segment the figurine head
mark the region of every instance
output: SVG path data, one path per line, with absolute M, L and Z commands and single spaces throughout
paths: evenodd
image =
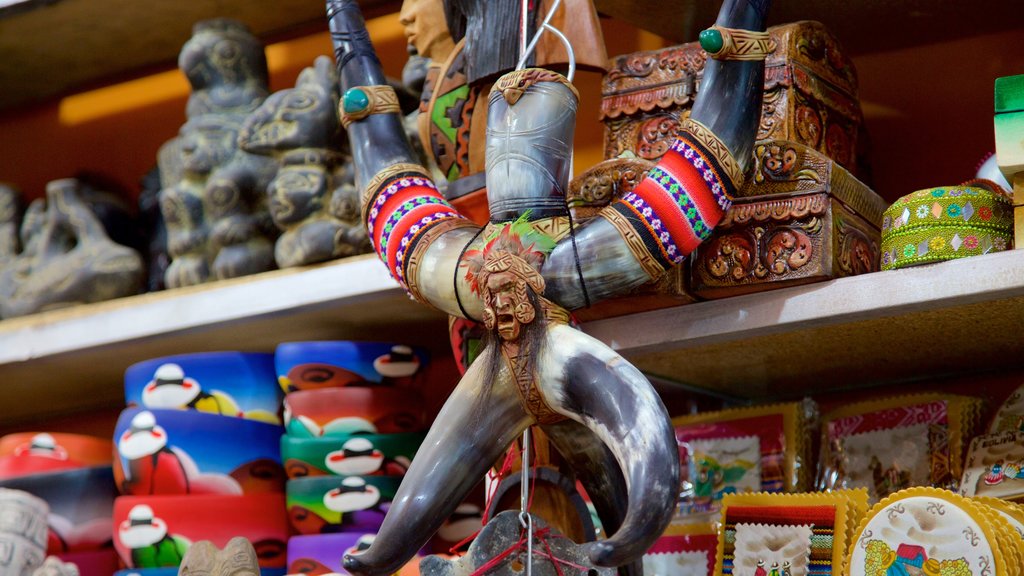
M 4 574 L 30 574 L 44 562 L 48 532 L 47 522 L 48 506 L 46 502 L 26 492 L 0 487 L 0 549 L 4 550 L 3 566 Z
M 522 219 L 510 224 L 504 225 L 498 234 L 488 241 L 482 250 L 470 250 L 466 252 L 467 279 L 484 300 L 483 322 L 488 330 L 496 331 L 503 341 L 516 341 L 520 336 L 522 326 L 531 324 L 536 317 L 539 306 L 539 298 L 544 292 L 545 282 L 539 271 L 545 257 L 545 252 L 555 244 L 549 238 L 533 231 L 528 222 Z
M 193 90 L 188 102 L 186 113 L 190 118 L 203 114 L 215 112 L 250 112 L 266 97 L 269 75 L 263 46 L 243 23 L 229 19 L 212 19 L 199 22 L 193 27 L 193 35 L 184 45 L 179 55 L 178 65 L 188 79 Z
M 400 12 L 400 22 L 404 28 L 404 32 L 409 44 L 414 47 L 418 55 L 440 64 L 445 61 L 454 48 L 454 43 L 447 24 L 443 0 L 404 0 Z
M 486 167 L 487 193 L 492 222 L 513 221 L 529 209 L 535 218 L 564 215 L 566 211 L 566 196 L 571 167 L 571 155 L 578 99 L 576 89 L 560 74 L 542 69 L 527 69 L 503 75 L 495 84 L 489 96 L 486 142 Z

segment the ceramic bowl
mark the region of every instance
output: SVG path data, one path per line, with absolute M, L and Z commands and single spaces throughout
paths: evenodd
M 345 554 L 362 550 L 374 540 L 375 533 L 352 532 L 348 533 L 324 534 L 293 536 L 288 543 L 288 574 L 350 574 L 340 565 Z M 418 576 L 421 553 L 408 562 L 396 575 L 400 576 Z
M 256 421 L 191 411 L 129 409 L 122 412 L 115 428 L 115 438 L 118 454 L 114 469 L 118 487 L 123 494 L 215 494 L 236 495 L 244 493 L 283 492 L 284 473 L 280 463 L 280 439 L 283 429 L 279 426 Z
M 113 572 L 113 576 L 178 576 L 179 568 L 151 568 L 147 569 L 129 569 Z M 284 568 L 262 568 L 260 571 L 260 576 L 286 576 L 288 570 Z
M 130 366 L 125 373 L 125 392 L 127 405 L 156 409 L 171 409 L 190 410 L 244 418 L 279 424 L 282 393 L 276 382 L 273 354 L 224 351 L 179 355 L 147 360 Z
M 286 487 L 287 515 L 293 529 L 302 534 L 313 534 L 339 532 L 374 532 L 378 529 L 401 482 L 401 477 L 381 476 L 321 476 L 288 480 Z
M 288 531 L 284 497 L 280 494 L 249 494 L 240 496 L 208 495 L 164 496 L 123 496 L 116 499 L 113 517 L 115 529 L 114 544 L 123 562 L 131 568 L 177 567 L 191 543 L 208 540 L 221 549 L 235 536 L 245 537 L 254 545 L 262 568 L 283 568 L 286 564 L 286 545 Z
M 95 466 L 111 466 L 113 447 L 109 439 L 73 434 L 38 432 L 13 433 L 0 438 L 0 479 L 26 475 Z
M 316 438 L 296 438 L 286 435 L 281 438 L 281 454 L 288 478 L 298 478 L 308 476 L 339 475 L 376 475 L 403 476 L 425 436 L 424 432 L 398 434 L 367 434 L 328 436 Z
M 408 381 L 420 373 L 427 364 L 428 354 L 423 350 L 399 344 L 371 342 L 336 341 L 284 342 L 276 346 L 275 361 L 279 385 L 287 393 L 302 390 L 359 385 L 388 385 Z
M 0 481 L 0 487 L 25 491 L 46 501 L 50 509 L 48 518 L 49 534 L 47 549 L 48 554 L 94 550 L 110 544 L 112 534 L 111 513 L 117 492 L 112 471 L 109 466 L 99 466 L 24 476 Z
M 116 550 L 111 547 L 99 550 L 56 554 L 60 560 L 75 564 L 79 571 L 79 576 L 108 576 L 118 570 L 120 563 Z
M 413 390 L 391 387 L 345 387 L 296 391 L 289 394 L 285 400 L 285 426 L 288 435 L 295 438 L 360 434 L 387 434 L 425 431 L 428 427 L 425 403 L 421 395 Z

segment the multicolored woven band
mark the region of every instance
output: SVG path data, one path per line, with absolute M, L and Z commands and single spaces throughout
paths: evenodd
M 375 177 L 364 196 L 367 202 L 366 225 L 376 253 L 388 267 L 392 276 L 408 291 L 409 258 L 418 242 L 432 229 L 444 223 L 456 220 L 472 224 L 446 201 L 431 180 L 418 170 L 411 167 L 396 171 L 381 178 Z
M 653 261 L 656 267 L 664 270 L 678 263 L 708 237 L 731 205 L 738 183 L 731 177 L 732 167 L 735 163 L 723 145 L 712 147 L 704 143 L 706 136 L 698 137 L 684 129 L 670 149 L 635 189 L 604 209 L 602 213 L 619 231 L 641 261 Z M 643 254 L 637 253 L 640 245 L 647 251 Z
M 1011 201 L 1006 195 L 973 186 L 956 186 L 922 190 L 900 198 L 884 212 L 882 226 L 881 269 L 886 270 L 1002 251 L 1012 247 L 1013 231 L 1013 217 Z

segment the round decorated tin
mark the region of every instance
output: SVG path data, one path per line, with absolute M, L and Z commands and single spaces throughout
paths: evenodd
M 147 360 L 130 366 L 125 373 L 126 404 L 153 409 L 170 409 L 189 410 L 250 419 L 279 424 L 282 393 L 277 385 L 273 354 L 226 351 L 178 355 Z
M 292 527 L 300 534 L 313 534 L 339 532 L 374 532 L 378 529 L 401 482 L 401 477 L 383 476 L 321 476 L 291 479 L 286 484 L 286 494 L 288 517 Z
M 287 434 L 281 438 L 281 453 L 286 473 L 289 478 L 330 475 L 376 475 L 403 476 L 424 438 L 426 433 L 403 433 L 399 434 L 367 434 L 328 436 L 313 438 L 295 438 Z
M 406 381 L 422 371 L 428 360 L 428 355 L 424 350 L 400 344 L 372 342 L 336 341 L 283 342 L 276 347 L 275 362 L 279 384 L 286 393 L 302 390 L 359 385 L 391 384 Z
M 93 466 L 111 465 L 113 448 L 110 440 L 83 435 L 42 432 L 27 432 L 7 435 L 0 439 L 0 479 Z
M 18 477 L 0 481 L 0 487 L 25 491 L 43 500 L 49 505 L 48 525 L 49 529 L 47 554 L 95 550 L 109 545 L 112 537 L 111 514 L 117 492 L 112 471 L 109 465 L 51 472 Z
M 1005 193 L 976 186 L 954 186 L 934 188 L 918 191 L 897 200 L 883 213 L 881 253 L 881 269 L 888 270 L 1001 251 L 1012 247 L 1013 231 L 1012 203 Z
M 117 449 L 114 471 L 118 487 L 123 494 L 213 494 L 236 495 L 244 493 L 283 492 L 284 474 L 280 458 L 280 439 L 283 429 L 279 426 L 257 421 L 192 411 L 129 408 L 123 411 L 117 423 L 114 436 Z
M 288 435 L 297 438 L 359 434 L 387 434 L 424 431 L 428 426 L 423 396 L 412 390 L 390 387 L 344 387 L 296 391 L 288 395 L 285 401 L 285 427 Z
M 246 537 L 253 545 L 258 555 L 261 568 L 283 568 L 286 564 L 286 545 L 288 531 L 283 494 L 248 494 L 240 496 L 212 495 L 162 496 L 120 496 L 115 502 L 113 518 L 115 527 L 114 544 L 123 562 L 131 568 L 162 568 L 178 566 L 191 544 L 203 540 L 210 540 L 217 548 L 222 548 L 235 536 Z
M 945 490 L 926 488 L 913 488 L 893 494 L 872 508 L 858 530 L 848 557 L 847 566 L 849 576 L 884 576 L 909 573 L 978 575 L 985 574 L 1002 574 L 1006 564 L 999 542 L 990 527 L 990 521 L 982 511 L 968 500 Z

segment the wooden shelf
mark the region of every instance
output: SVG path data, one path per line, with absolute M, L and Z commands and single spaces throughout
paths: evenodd
M 650 375 L 742 398 L 765 399 L 867 386 L 888 385 L 952 375 L 964 375 L 1024 366 L 1024 346 L 1020 335 L 1024 320 L 1024 250 L 1016 250 L 909 269 L 877 273 L 593 322 L 584 327 L 588 333 L 609 344 Z
M 134 362 L 165 355 L 218 350 L 272 351 L 279 342 L 328 339 L 396 339 L 430 347 L 434 353 L 449 353 L 443 315 L 411 301 L 391 278 L 376 257 L 368 255 L 308 268 L 277 271 L 211 284 L 137 296 L 0 321 L 0 399 L 5 423 L 40 416 L 123 405 L 123 371 Z
M 892 384 L 926 377 L 1024 367 L 1020 331 L 1024 323 L 1024 251 L 1011 251 L 922 267 L 873 274 L 590 322 L 583 329 L 612 346 L 657 380 L 676 381 L 736 397 L 760 399 L 871 385 Z M 207 285 L 132 297 L 0 322 L 0 400 L 7 423 L 58 413 L 119 406 L 123 401 L 121 384 L 125 367 L 147 358 L 205 350 L 272 350 L 281 341 L 326 339 L 395 339 L 423 345 L 440 355 L 449 354 L 444 316 L 409 300 L 374 256 L 363 256 L 303 269 L 279 271 Z

